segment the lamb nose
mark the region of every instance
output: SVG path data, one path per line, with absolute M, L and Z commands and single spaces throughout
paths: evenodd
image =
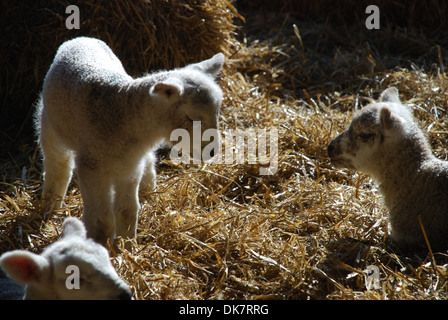
M 213 158 L 215 154 L 215 152 L 213 148 L 210 152 L 210 157 Z

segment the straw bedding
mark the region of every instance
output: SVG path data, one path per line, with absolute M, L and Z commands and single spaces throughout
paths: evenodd
M 221 130 L 258 128 L 278 130 L 278 171 L 273 175 L 259 175 L 262 163 L 176 165 L 161 151 L 158 165 L 158 189 L 156 193 L 142 194 L 137 241 L 127 251 L 120 241 L 121 251 L 112 252 L 112 261 L 118 272 L 129 284 L 138 299 L 448 299 L 446 252 L 403 253 L 393 246 L 387 237 L 387 211 L 373 181 L 362 173 L 334 168 L 326 155 L 326 145 L 349 124 L 353 112 L 377 97 L 382 90 L 392 85 L 399 87 L 402 101 L 413 106 L 415 114 L 427 132 L 437 157 L 447 159 L 448 115 L 448 85 L 446 73 L 447 39 L 442 32 L 430 35 L 419 30 L 386 27 L 377 33 L 365 30 L 356 24 L 332 24 L 331 19 L 320 21 L 312 15 L 314 8 L 299 12 L 292 2 L 285 1 L 278 11 L 263 10 L 262 0 L 256 10 L 250 2 L 208 1 L 178 1 L 183 9 L 174 14 L 184 18 L 188 12 L 203 13 L 207 24 L 203 34 L 222 41 L 209 42 L 208 47 L 196 38 L 188 49 L 185 40 L 172 45 L 171 31 L 164 31 L 160 41 L 169 48 L 162 53 L 149 45 L 151 55 L 142 55 L 140 51 L 125 50 L 118 42 L 126 38 L 137 38 L 129 43 L 144 45 L 155 38 L 141 30 L 113 39 L 114 30 L 95 31 L 123 51 L 120 58 L 132 72 L 144 72 L 155 66 L 168 68 L 204 58 L 218 51 L 225 51 L 227 61 L 220 82 L 225 94 L 220 120 Z M 40 221 L 39 200 L 42 184 L 40 156 L 33 141 L 11 142 L 0 163 L 0 252 L 17 248 L 38 252 L 57 239 L 65 216 L 82 216 L 82 202 L 75 178 L 70 186 L 64 207 L 45 224 Z M 380 274 L 380 288 L 366 290 L 364 270 L 370 265 L 378 266 Z M 117 19 L 130 4 L 124 1 L 122 6 L 98 7 L 105 16 Z M 164 4 L 179 9 L 177 3 L 166 1 L 150 1 L 139 5 L 150 3 L 165 16 Z M 402 50 L 391 52 L 388 45 L 396 42 L 401 40 Z M 139 16 L 121 22 L 131 28 Z M 157 15 L 150 10 L 152 16 L 147 20 L 158 26 Z M 45 71 L 35 74 L 41 80 Z

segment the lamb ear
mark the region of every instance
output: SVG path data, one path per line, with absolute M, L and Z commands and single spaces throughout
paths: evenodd
M 390 102 L 401 103 L 399 96 L 399 93 L 397 88 L 393 87 L 389 87 L 388 89 L 384 90 L 380 96 L 379 101 L 382 102 Z
M 150 95 L 160 97 L 168 100 L 172 100 L 176 99 L 176 100 L 182 95 L 183 91 L 183 87 L 182 83 L 178 80 L 174 78 L 173 79 L 169 79 L 159 82 L 155 83 L 151 88 L 150 91 Z
M 39 282 L 43 275 L 45 271 L 49 269 L 49 264 L 47 260 L 39 255 L 22 250 L 17 250 L 9 252 L 2 255 L 0 259 L 0 264 L 4 271 L 14 280 L 20 283 L 25 284 L 35 282 Z
M 211 58 L 195 64 L 190 65 L 190 67 L 195 68 L 203 72 L 210 74 L 214 78 L 218 76 L 223 66 L 225 61 L 225 57 L 223 53 L 219 53 L 217 54 L 216 54 Z
M 73 217 L 68 217 L 70 218 L 66 218 L 63 224 L 63 228 L 62 237 L 75 236 L 81 237 L 81 238 L 85 239 L 86 237 L 86 230 L 83 223 L 78 219 Z
M 383 131 L 385 133 L 394 129 L 401 127 L 401 125 L 404 120 L 399 116 L 395 114 L 393 114 L 391 110 L 387 107 L 383 107 L 380 111 L 380 120 Z

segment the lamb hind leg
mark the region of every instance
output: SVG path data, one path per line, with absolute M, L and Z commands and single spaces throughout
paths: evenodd
M 62 202 L 72 176 L 72 165 L 73 161 L 71 155 L 61 154 L 59 159 L 45 158 L 44 163 L 44 186 L 42 196 L 42 200 L 45 211 L 47 213 L 62 207 Z
M 155 166 L 156 158 L 154 152 L 150 151 L 145 157 L 145 167 L 142 179 L 139 188 L 141 194 L 143 195 L 147 193 L 151 193 L 155 191 L 156 187 L 156 173 Z
M 62 207 L 62 202 L 71 179 L 74 165 L 73 152 L 62 145 L 55 135 L 50 129 L 43 127 L 40 139 L 41 146 L 44 157 L 43 161 L 44 169 L 44 183 L 42 197 L 42 205 L 44 213 L 44 218 L 48 218 L 48 215 L 54 210 Z

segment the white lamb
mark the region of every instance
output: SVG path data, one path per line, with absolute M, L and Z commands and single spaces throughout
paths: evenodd
M 82 222 L 75 218 L 68 218 L 64 221 L 61 239 L 47 247 L 40 255 L 21 250 L 16 250 L 4 253 L 0 258 L 0 264 L 3 269 L 12 279 L 25 286 L 24 299 L 45 299 L 58 300 L 81 299 L 132 299 L 131 291 L 124 281 L 119 277 L 111 263 L 107 250 L 101 245 L 86 237 L 86 231 Z M 75 279 L 78 275 L 80 279 Z
M 175 70 L 158 72 L 135 79 L 127 74 L 119 60 L 105 43 L 96 39 L 81 37 L 66 42 L 61 45 L 46 76 L 36 114 L 36 126 L 44 159 L 44 180 L 43 201 L 47 211 L 60 207 L 75 167 L 84 206 L 83 220 L 86 226 L 88 236 L 105 245 L 109 237 L 113 241 L 116 236 L 135 238 L 139 206 L 138 189 L 143 177 L 142 186 L 153 190 L 155 186 L 154 150 L 163 141 L 169 142 L 171 131 L 180 128 L 185 129 L 193 136 L 193 121 L 200 121 L 202 132 L 208 129 L 218 130 L 218 119 L 222 98 L 222 91 L 215 81 L 224 63 L 224 55 L 220 53 L 210 59 Z M 199 146 L 192 145 L 190 154 L 197 155 L 211 142 L 201 142 Z M 213 150 L 208 157 L 203 155 L 203 160 L 213 157 Z
M 448 245 L 448 162 L 437 159 L 432 153 L 430 146 L 425 135 L 414 118 L 410 109 L 401 103 L 397 89 L 392 87 L 386 90 L 381 94 L 379 102 L 371 104 L 363 108 L 355 114 L 349 128 L 332 140 L 328 147 L 328 155 L 335 166 L 359 170 L 369 174 L 375 179 L 384 198 L 386 207 L 389 209 L 390 237 L 399 246 L 408 250 L 413 250 L 426 245 L 422 225 L 432 249 L 446 249 Z

